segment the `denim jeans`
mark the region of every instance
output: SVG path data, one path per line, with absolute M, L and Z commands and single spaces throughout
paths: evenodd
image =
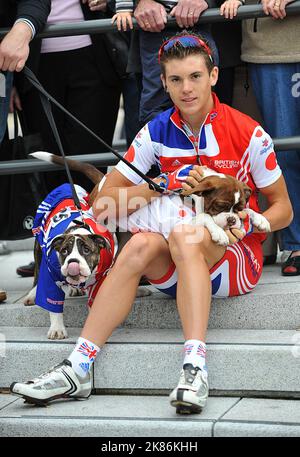
M 143 80 L 142 83 L 143 88 L 142 91 L 140 105 L 140 114 L 139 116 L 141 125 L 144 125 L 152 119 L 156 115 L 172 106 L 172 103 L 167 93 L 164 91 L 160 77 L 161 71 L 158 61 L 158 52 L 163 41 L 176 34 L 178 30 L 164 30 L 161 32 L 146 32 L 140 29 L 139 33 L 140 45 L 140 55 L 141 59 Z M 214 42 L 209 32 L 208 33 L 209 28 L 203 26 L 192 29 L 193 31 L 198 33 L 209 42 L 209 44 L 213 52 L 215 64 L 218 65 L 218 52 Z
M 10 96 L 12 87 L 13 77 L 13 72 L 0 72 L 0 143 L 2 142 L 7 126 L 7 119 L 9 108 Z
M 300 90 L 296 85 L 296 81 L 292 79 L 294 75 L 300 78 L 300 63 L 283 64 L 249 64 L 249 69 L 253 88 L 264 123 L 265 130 L 273 137 L 284 137 L 300 135 Z M 300 150 L 293 150 L 291 151 L 276 151 L 277 160 L 281 168 L 286 182 L 289 195 L 294 211 L 294 218 L 290 226 L 280 231 L 280 249 L 293 251 L 300 250 L 300 201 L 299 197 L 300 181 Z

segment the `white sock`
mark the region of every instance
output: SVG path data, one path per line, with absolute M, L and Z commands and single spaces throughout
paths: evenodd
M 186 341 L 184 345 L 184 349 L 185 355 L 183 365 L 187 364 L 191 364 L 195 367 L 199 367 L 203 371 L 207 372 L 206 359 L 206 345 L 203 341 L 191 339 Z
M 99 347 L 85 338 L 79 337 L 76 345 L 72 353 L 68 358 L 69 361 L 71 361 L 73 370 L 81 377 L 85 377 L 88 372 L 90 371 L 94 361 L 100 349 Z

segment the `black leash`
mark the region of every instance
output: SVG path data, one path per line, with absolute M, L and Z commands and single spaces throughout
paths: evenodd
M 81 208 L 80 204 L 66 159 L 55 121 L 52 113 L 50 101 L 66 114 L 76 123 L 88 132 L 103 145 L 136 173 L 145 181 L 148 183 L 150 189 L 163 194 L 164 189 L 145 175 L 142 172 L 129 162 L 121 155 L 101 138 L 73 115 L 45 90 L 32 71 L 26 66 L 23 69 L 24 74 L 34 87 L 39 91 L 42 104 L 53 132 L 61 154 L 63 158 L 68 178 L 71 185 L 73 197 L 76 206 L 81 212 Z

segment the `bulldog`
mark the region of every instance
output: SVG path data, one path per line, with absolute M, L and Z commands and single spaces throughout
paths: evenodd
M 63 308 L 66 292 L 71 296 L 78 296 L 88 294 L 88 305 L 91 306 L 99 288 L 110 270 L 125 240 L 123 238 L 118 240 L 116 234 L 110 233 L 108 229 L 95 221 L 91 208 L 103 174 L 93 166 L 68 159 L 70 169 L 83 172 L 95 185 L 94 191 L 89 195 L 81 186 L 75 185 L 76 191 L 81 207 L 81 212 L 74 203 L 70 184 L 63 184 L 50 193 L 38 207 L 32 231 L 36 239 L 34 249 L 35 267 L 33 288 L 24 299 L 24 304 L 28 306 L 36 303 L 50 313 L 50 328 L 47 335 L 49 339 L 63 339 L 68 336 L 63 319 Z M 40 159 L 59 164 L 63 163 L 61 158 L 45 152 L 38 152 L 31 155 Z M 147 288 L 138 287 L 137 297 L 152 294 Z

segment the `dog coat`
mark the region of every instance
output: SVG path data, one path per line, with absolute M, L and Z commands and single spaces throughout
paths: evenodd
M 93 216 L 92 210 L 88 203 L 88 194 L 82 187 L 75 185 L 76 190 L 82 209 L 82 216 L 79 212 L 74 203 L 70 184 L 63 184 L 52 191 L 38 207 L 32 231 L 41 246 L 42 252 L 42 256 L 37 287 L 36 300 L 36 304 L 49 311 L 57 313 L 62 313 L 65 296 L 64 286 L 69 286 L 60 270 L 61 266 L 58 260 L 57 253 L 52 247 L 52 243 L 55 238 L 62 235 L 69 227 L 77 225 L 75 221 L 83 222 L 89 226 L 92 234 L 97 234 L 102 236 L 107 240 L 110 250 L 106 249 L 102 249 L 98 265 L 85 283 L 81 283 L 78 288 L 88 290 L 88 305 L 91 306 L 99 288 L 111 267 L 117 250 L 117 245 L 115 237 L 103 226 L 97 223 Z

